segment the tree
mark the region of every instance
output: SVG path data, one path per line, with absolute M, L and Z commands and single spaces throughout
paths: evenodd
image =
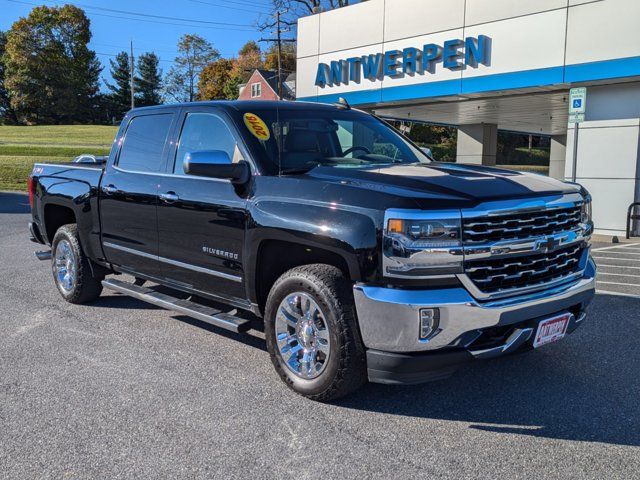
M 238 77 L 242 83 L 246 83 L 255 69 L 263 68 L 264 64 L 263 63 L 262 53 L 257 43 L 251 40 L 244 44 L 238 52 L 238 57 L 234 61 L 231 73 L 231 77 Z
M 137 62 L 137 69 L 138 75 L 134 77 L 134 81 L 136 93 L 136 105 L 141 106 L 147 106 L 156 105 L 162 103 L 161 93 L 162 83 L 162 73 L 159 69 L 159 59 L 157 55 L 148 52 L 140 55 Z
M 232 67 L 230 73 L 230 77 L 223 88 L 225 98 L 230 99 L 237 99 L 239 94 L 239 85 L 247 82 L 255 69 L 259 69 L 264 67 L 262 53 L 258 44 L 254 41 L 249 41 L 238 51 L 238 57 L 232 60 Z
M 288 42 L 281 44 L 281 67 L 283 72 L 288 73 L 296 72 L 296 49 L 294 44 Z M 265 56 L 264 68 L 268 70 L 276 71 L 278 67 L 277 46 L 278 45 L 272 44 Z
M 6 36 L 5 32 L 0 31 L 0 121 L 4 123 L 17 124 L 18 120 L 15 111 L 11 106 L 9 93 L 5 87 L 4 80 L 5 82 L 5 69 L 3 57 L 5 51 L 6 41 Z
M 231 100 L 236 100 L 239 95 L 239 87 L 241 83 L 243 83 L 239 77 L 231 77 L 227 83 L 224 86 L 223 90 L 225 98 Z
M 93 117 L 101 67 L 94 52 L 87 47 L 91 37 L 90 22 L 82 10 L 72 5 L 59 7 L 36 6 L 26 18 L 21 18 L 13 24 L 7 35 L 5 62 L 5 85 L 9 93 L 11 107 L 15 110 L 19 119 L 31 123 L 64 123 L 88 121 Z
M 196 34 L 187 34 L 182 36 L 178 44 L 178 50 L 179 54 L 175 59 L 175 66 L 171 68 L 165 80 L 165 95 L 175 101 L 193 101 L 196 97 L 196 88 L 201 71 L 208 64 L 216 60 L 220 57 L 219 53 L 208 41 Z
M 111 84 L 105 80 L 105 83 L 110 93 L 108 97 L 110 101 L 110 111 L 117 119 L 121 119 L 131 107 L 131 90 L 130 83 L 131 79 L 130 70 L 130 57 L 127 52 L 123 51 L 116 55 L 115 59 L 110 61 L 110 72 L 115 84 Z
M 231 60 L 221 58 L 204 67 L 199 78 L 198 89 L 198 100 L 209 100 L 224 99 L 229 97 L 225 93 L 224 89 L 231 79 L 231 72 L 233 64 Z

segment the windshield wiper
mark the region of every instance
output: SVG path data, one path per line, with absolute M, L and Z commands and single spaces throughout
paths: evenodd
M 280 173 L 283 175 L 290 175 L 301 174 L 306 173 L 320 165 L 316 163 L 317 164 L 308 165 L 304 167 L 299 167 L 284 169 L 282 169 Z

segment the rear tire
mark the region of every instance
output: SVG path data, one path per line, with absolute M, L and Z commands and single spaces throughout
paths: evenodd
M 98 265 L 92 265 L 90 260 L 84 253 L 80 245 L 76 224 L 66 224 L 57 230 L 52 243 L 52 270 L 55 284 L 63 298 L 70 303 L 79 304 L 94 301 L 100 296 L 102 289 L 101 281 L 105 278 Z
M 351 393 L 367 382 L 365 353 L 357 326 L 351 285 L 345 278 L 340 270 L 330 265 L 313 264 L 293 268 L 282 275 L 274 284 L 267 299 L 265 313 L 265 334 L 268 350 L 273 364 L 281 379 L 294 391 L 313 400 L 327 402 Z

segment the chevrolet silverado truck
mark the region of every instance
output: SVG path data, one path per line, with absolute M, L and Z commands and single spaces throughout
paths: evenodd
M 206 102 L 134 109 L 124 117 L 108 158 L 93 163 L 35 164 L 29 180 L 32 240 L 51 247 L 35 253 L 51 263 L 54 282 L 62 297 L 70 303 L 94 302 L 106 288 L 235 332 L 263 329 L 271 361 L 282 380 L 296 392 L 313 400 L 329 401 L 353 391 L 366 382 L 413 384 L 447 377 L 457 369 L 472 362 L 530 350 L 561 339 L 584 322 L 587 307 L 594 295 L 595 266 L 590 256 L 591 220 L 589 195 L 582 187 L 542 176 L 480 166 L 433 162 L 422 150 L 381 119 L 341 103 L 253 102 Z

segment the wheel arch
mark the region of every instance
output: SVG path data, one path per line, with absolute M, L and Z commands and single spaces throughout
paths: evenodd
M 352 281 L 356 281 L 360 278 L 359 266 L 356 258 L 351 258 L 328 248 L 321 246 L 278 239 L 265 239 L 257 247 L 255 267 L 253 272 L 251 289 L 253 296 L 252 301 L 257 303 L 261 312 L 263 312 L 269 292 L 277 279 L 288 270 L 299 266 L 313 264 L 326 264 L 338 268 L 346 278 Z
M 48 203 L 44 205 L 43 212 L 43 220 L 45 233 L 48 243 L 52 244 L 55 234 L 60 227 L 66 224 L 73 224 L 77 223 L 76 213 L 70 206 L 56 203 Z

